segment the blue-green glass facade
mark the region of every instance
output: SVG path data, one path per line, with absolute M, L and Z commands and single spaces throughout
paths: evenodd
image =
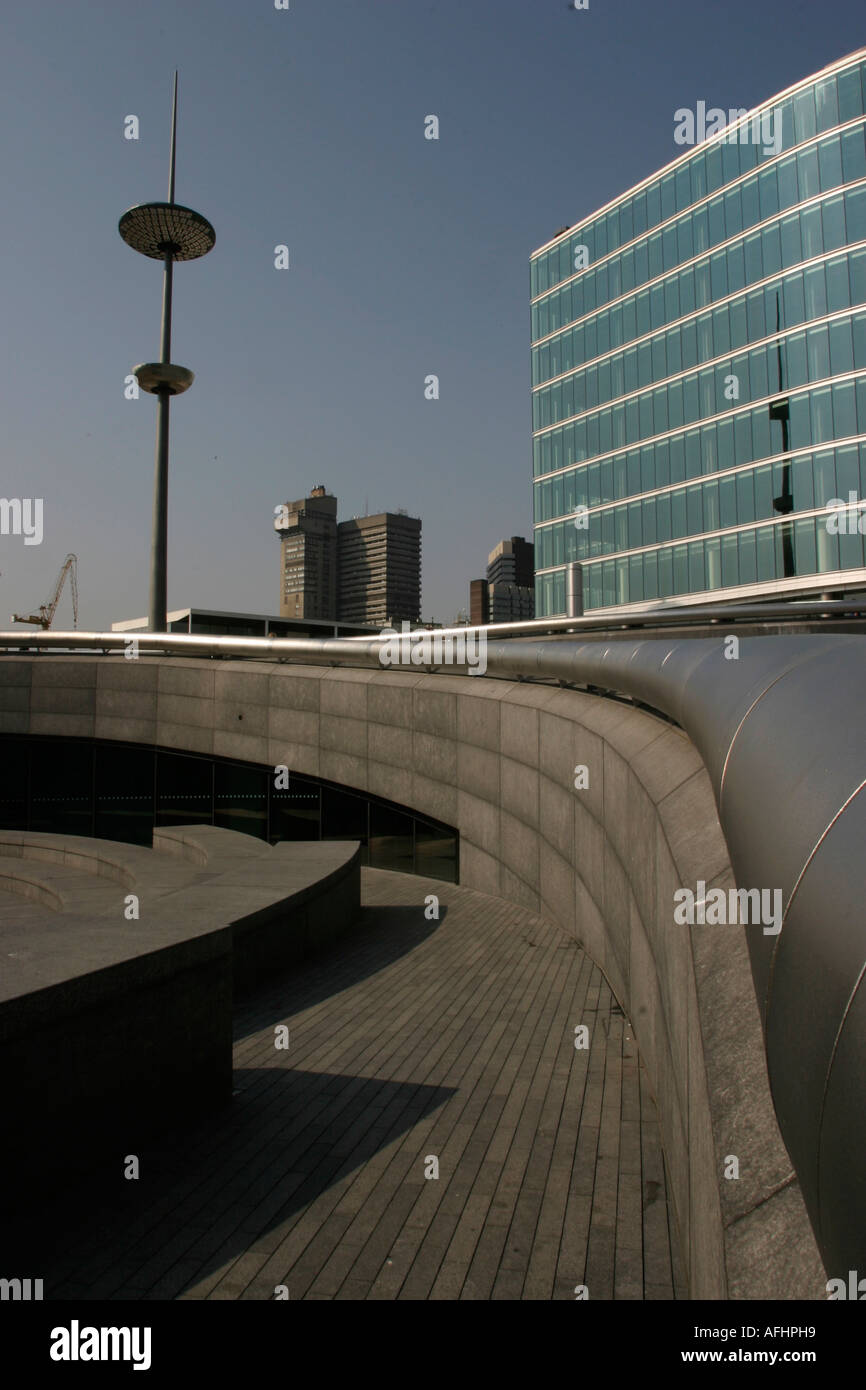
M 539 617 L 567 613 L 567 566 L 580 562 L 584 608 L 734 598 L 866 588 L 866 538 L 854 522 L 838 535 L 827 527 L 829 501 L 866 495 L 866 56 L 863 49 L 775 98 L 536 252 L 531 259 L 533 468 L 536 611 Z M 771 417 L 770 402 L 788 400 L 787 451 L 781 419 Z M 757 112 L 775 133 L 772 143 L 754 139 Z M 790 512 L 775 505 L 785 495 L 794 499 Z

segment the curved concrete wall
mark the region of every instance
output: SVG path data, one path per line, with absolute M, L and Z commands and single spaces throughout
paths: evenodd
M 0 659 L 0 730 L 122 739 L 288 767 L 388 798 L 457 827 L 461 838 L 461 884 L 512 900 L 552 918 L 581 941 L 603 970 L 632 1024 L 657 1102 L 692 1297 L 823 1297 L 825 1276 L 789 1157 L 780 1137 L 769 1094 L 761 1026 L 742 928 L 675 927 L 671 915 L 678 887 L 734 886 L 708 773 L 685 733 L 632 706 L 551 686 L 491 679 L 390 671 L 206 660 L 22 657 Z M 723 1178 L 730 1155 L 738 1158 L 739 1178 Z M 587 768 L 588 786 L 575 788 L 575 768 Z

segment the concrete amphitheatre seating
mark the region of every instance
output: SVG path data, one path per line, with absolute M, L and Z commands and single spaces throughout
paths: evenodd
M 0 888 L 5 905 L 0 924 L 4 968 L 0 982 L 0 1074 L 2 1078 L 2 1139 L 0 1165 L 4 1192 L 19 1192 L 23 1182 L 53 1168 L 78 1168 L 111 1156 L 115 1163 L 173 1119 L 230 1099 L 232 1070 L 232 1007 L 234 995 L 334 939 L 357 919 L 360 897 L 360 854 L 357 842 L 269 845 L 239 832 L 207 826 L 182 826 L 154 831 L 154 849 L 98 839 L 7 830 L 0 832 Z

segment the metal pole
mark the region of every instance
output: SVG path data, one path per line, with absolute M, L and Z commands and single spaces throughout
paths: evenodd
M 149 619 L 149 630 L 156 632 L 167 632 L 167 508 L 170 392 L 166 386 L 157 391 L 157 433 L 154 482 Z M 170 363 L 173 262 L 171 255 L 165 257 L 161 341 L 161 363 Z
M 176 155 L 176 125 L 177 105 L 178 73 L 175 69 L 174 79 L 170 157 L 168 196 L 168 201 L 173 204 L 175 200 L 175 177 Z
M 178 73 L 174 72 L 168 188 L 168 202 L 140 204 L 128 209 L 120 219 L 118 229 L 123 239 L 135 250 L 153 259 L 162 259 L 164 264 L 160 361 L 142 364 L 134 370 L 140 386 L 157 397 L 157 433 L 155 453 L 148 631 L 162 635 L 167 629 L 167 537 L 169 418 L 171 396 L 185 392 L 193 382 L 193 372 L 171 362 L 173 267 L 175 259 L 190 260 L 205 255 L 214 246 L 215 234 L 210 222 L 191 209 L 175 205 L 176 140 L 178 95 Z
M 149 630 L 156 632 L 167 632 L 167 518 L 170 391 L 164 386 L 157 390 L 157 433 L 154 482 L 149 617 Z M 160 360 L 163 365 L 171 362 L 171 326 L 173 279 L 173 254 L 169 252 L 165 255 L 162 311 Z M 175 70 L 172 113 L 168 197 L 170 204 L 174 201 L 176 154 L 177 74 Z
M 153 524 L 151 553 L 150 614 L 149 631 L 160 633 L 167 632 L 167 466 L 169 435 L 169 398 L 166 389 L 161 389 L 158 393 L 157 439 L 153 499 Z
M 567 617 L 582 617 L 584 612 L 583 593 L 582 564 L 576 561 L 569 564 L 566 572 L 567 580 Z

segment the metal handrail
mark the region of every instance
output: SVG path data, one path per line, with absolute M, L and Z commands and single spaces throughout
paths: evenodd
M 600 614 L 576 618 L 536 619 L 509 623 L 443 628 L 411 628 L 406 635 L 419 640 L 428 637 L 473 637 L 483 634 L 487 643 L 500 640 L 593 635 L 599 636 L 705 627 L 709 637 L 721 628 L 746 624 L 771 627 L 808 622 L 819 627 L 836 620 L 852 623 L 859 619 L 866 621 L 866 596 L 861 600 L 820 600 L 666 608 L 614 618 Z M 140 651 L 188 656 L 224 656 L 305 661 L 311 664 L 378 665 L 378 651 L 387 635 L 334 638 L 296 638 L 221 636 L 185 633 L 48 631 L 44 632 L 0 632 L 0 650 L 75 651 L 127 651 L 134 642 Z

